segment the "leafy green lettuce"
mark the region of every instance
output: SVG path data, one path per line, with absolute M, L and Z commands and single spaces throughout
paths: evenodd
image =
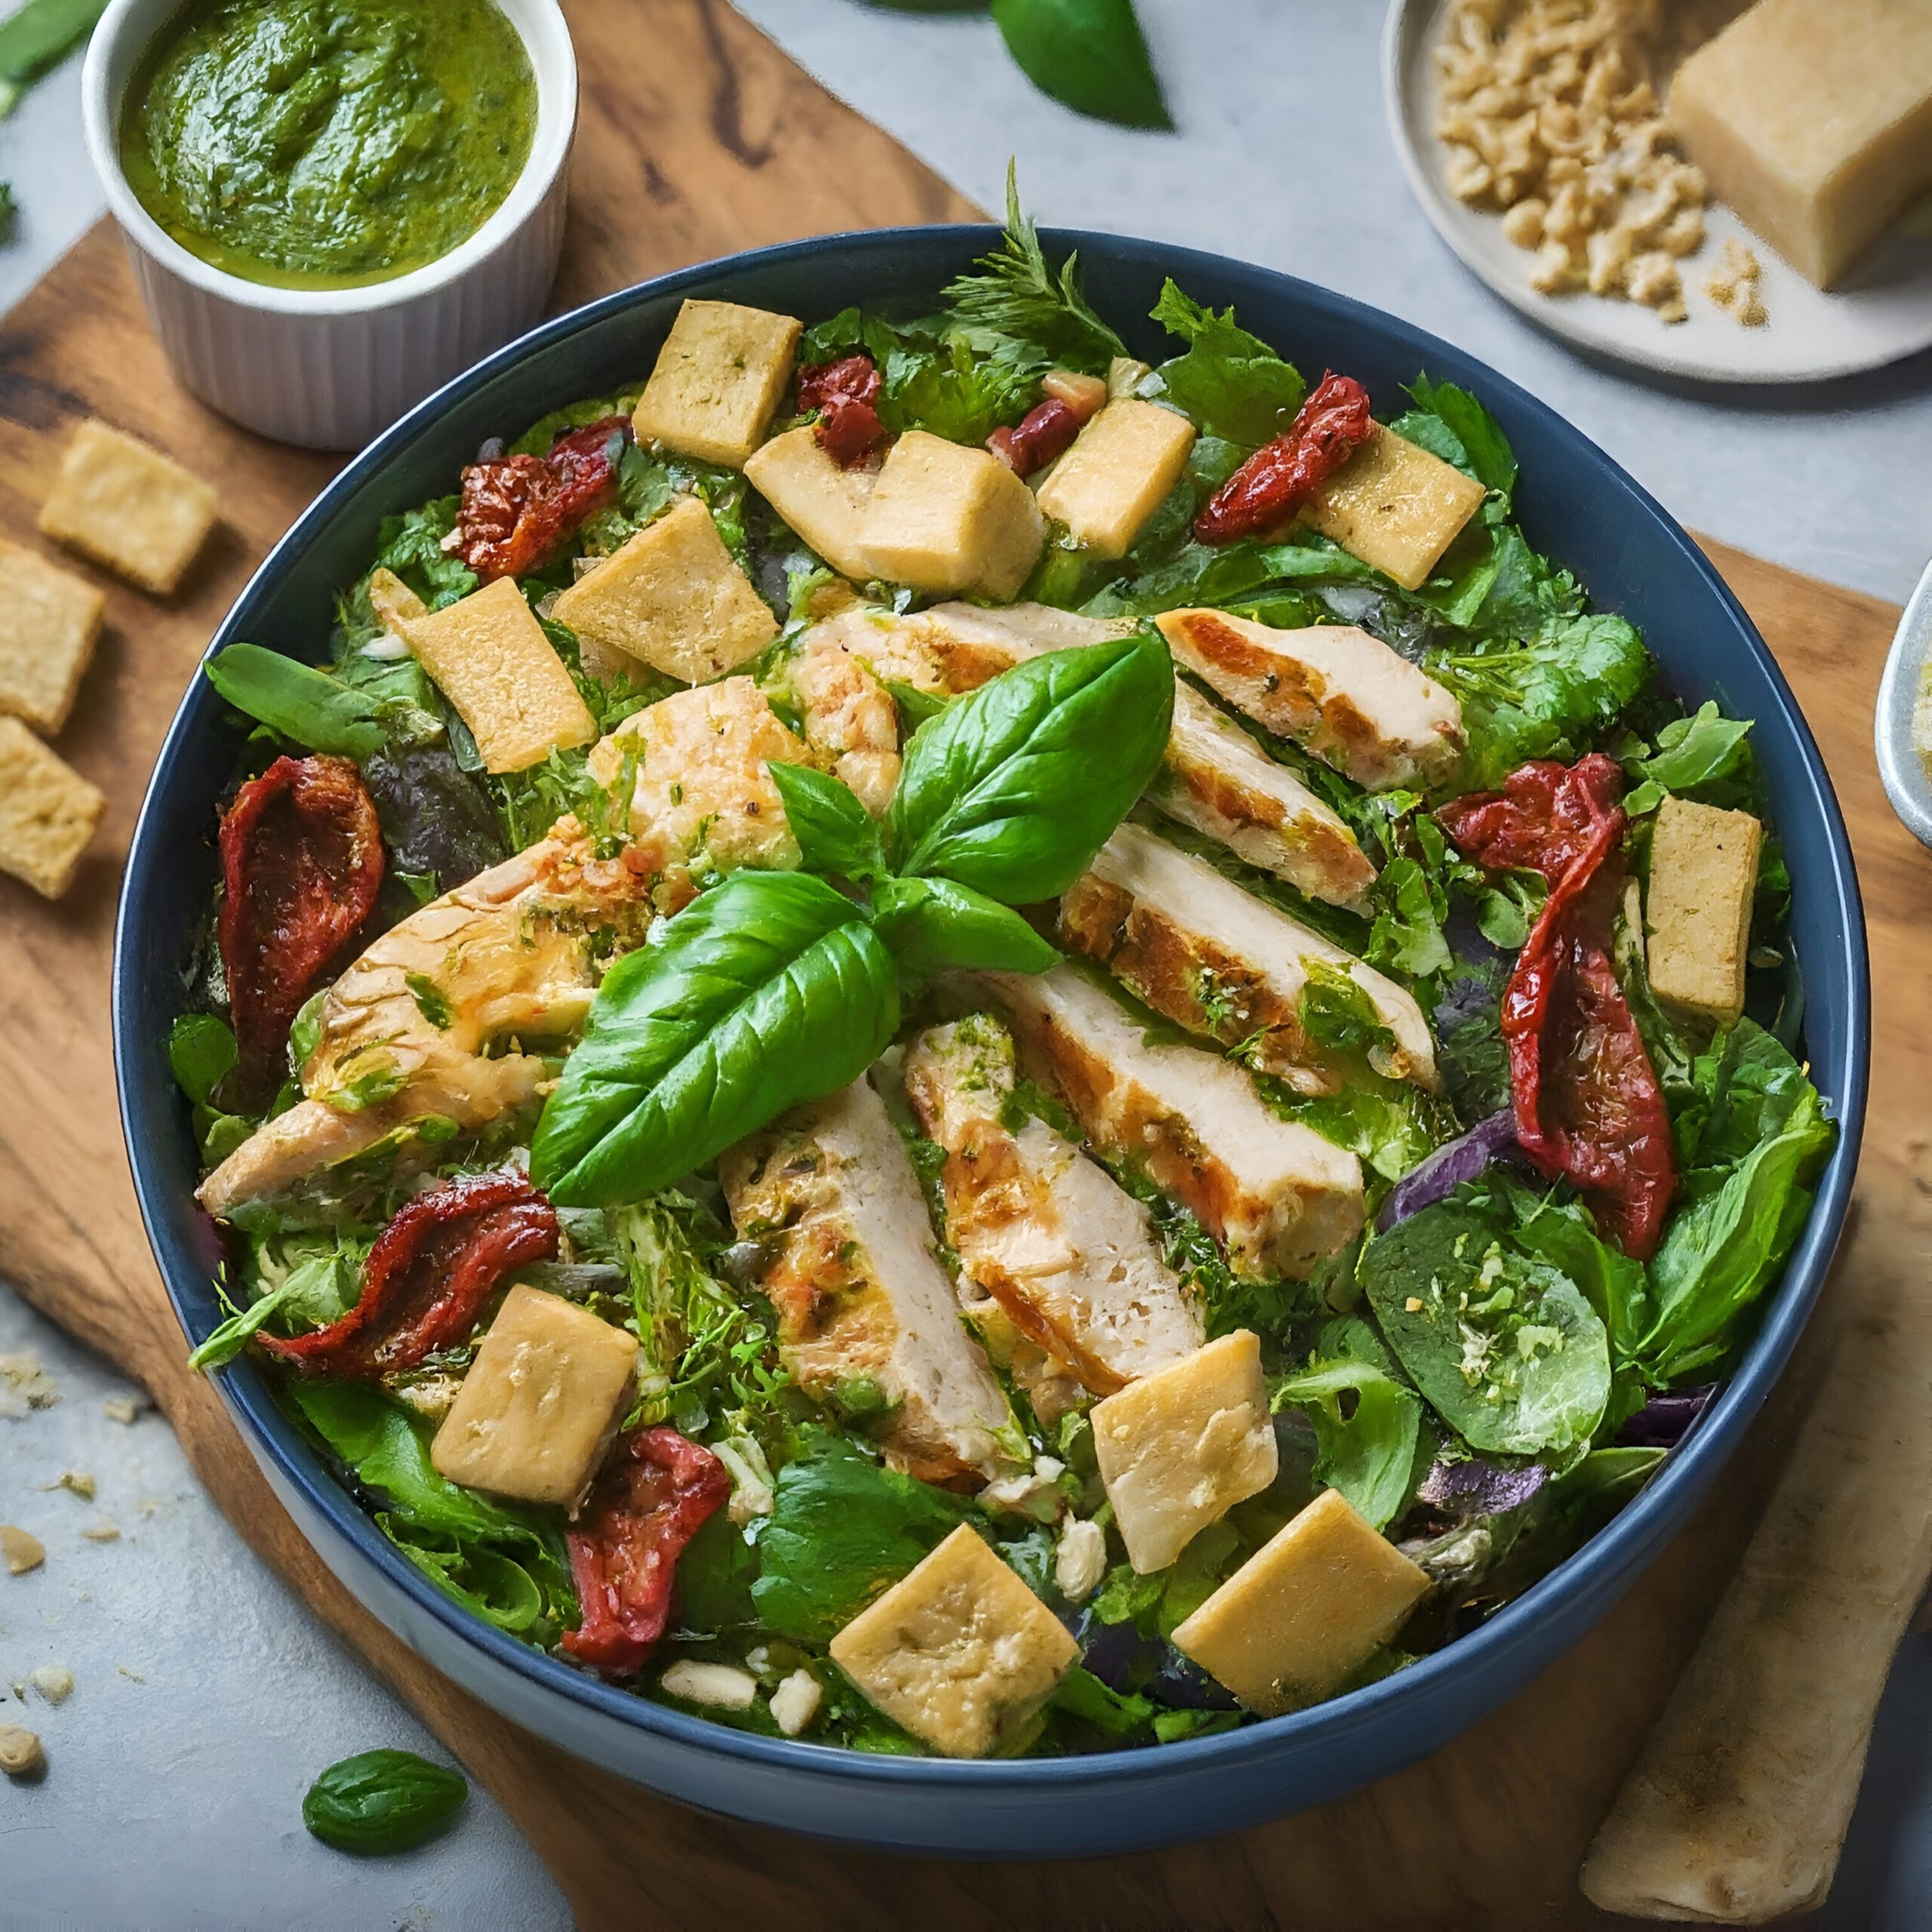
M 1157 371 L 1166 397 L 1187 413 L 1207 434 L 1251 449 L 1269 441 L 1288 429 L 1306 391 L 1299 371 L 1263 341 L 1238 325 L 1232 306 L 1220 314 L 1191 300 L 1169 278 L 1164 283 L 1151 318 L 1189 345 L 1185 354 L 1160 364 Z

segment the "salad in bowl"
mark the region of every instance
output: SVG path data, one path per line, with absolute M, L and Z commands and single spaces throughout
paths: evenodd
M 1483 1623 L 1600 1530 L 1694 1427 L 1800 1232 L 1835 1128 L 1804 1067 L 1786 875 L 1746 721 L 1674 700 L 1638 632 L 1523 535 L 1516 460 L 1478 396 L 1417 369 L 1406 395 L 1373 397 L 1343 368 L 1319 375 L 1168 281 L 1154 310 L 1172 352 L 1141 361 L 1013 208 L 1004 240 L 924 313 L 807 315 L 690 299 L 634 387 L 500 430 L 435 499 L 386 521 L 361 575 L 340 586 L 324 663 L 231 643 L 207 667 L 232 715 L 235 770 L 212 823 L 220 879 L 168 1054 L 192 1110 L 229 1316 L 195 1352 L 209 1369 L 251 1352 L 294 1420 L 405 1558 L 474 1617 L 604 1681 L 738 1728 L 875 1754 L 1040 1757 L 1149 1747 L 1242 1727 L 1394 1674 Z

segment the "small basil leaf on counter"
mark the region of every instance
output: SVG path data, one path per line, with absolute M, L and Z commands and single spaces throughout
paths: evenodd
M 1077 878 L 1155 773 L 1168 740 L 1174 697 L 1173 665 L 1164 640 L 1150 628 L 1121 639 L 1045 654 L 1006 671 L 922 726 L 909 745 L 888 826 L 905 876 L 942 875 L 1009 905 L 1056 897 Z
M 802 873 L 739 872 L 672 918 L 659 941 L 620 960 L 599 987 L 582 1044 L 571 1055 L 540 1121 L 532 1150 L 532 1176 L 560 1205 L 598 1206 L 638 1197 L 670 1184 L 792 1106 L 823 1097 L 858 1077 L 889 1042 L 900 1017 L 893 961 L 858 907 L 820 879 Z
M 880 876 L 886 870 L 878 826 L 857 796 L 838 779 L 808 767 L 773 761 L 765 768 L 782 799 L 789 826 L 800 848 L 803 866 L 808 871 L 863 881 Z
M 377 704 L 368 694 L 343 684 L 324 672 L 253 644 L 238 643 L 226 648 L 205 666 L 208 679 L 229 704 L 310 751 L 360 760 L 372 755 L 384 743 L 384 731 L 376 721 Z
M 887 879 L 875 888 L 873 926 L 900 966 L 925 974 L 959 968 L 1042 973 L 1057 962 L 1060 955 L 1020 915 L 996 901 L 947 879 Z
M 405 1750 L 386 1749 L 363 1752 L 329 1767 L 315 1780 L 303 1801 L 303 1820 L 312 1835 L 336 1848 L 359 1854 L 380 1855 L 404 1851 L 420 1844 L 448 1826 L 467 1799 L 469 1786 L 460 1774 Z
M 1174 126 L 1131 0 L 992 0 L 992 15 L 1017 65 L 1041 91 L 1081 113 L 1132 128 L 1170 131 Z

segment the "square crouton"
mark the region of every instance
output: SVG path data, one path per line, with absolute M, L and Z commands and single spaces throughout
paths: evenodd
M 1040 509 L 1065 525 L 1076 543 L 1097 558 L 1112 561 L 1123 557 L 1146 521 L 1179 481 L 1196 437 L 1194 426 L 1186 417 L 1158 405 L 1126 397 L 1107 404 L 1084 427 L 1072 447 L 1054 466 L 1036 494 Z
M 619 651 L 688 684 L 704 681 L 734 669 L 768 644 L 780 629 L 777 620 L 724 544 L 709 510 L 696 498 L 685 497 L 638 532 L 599 567 L 565 589 L 554 605 L 554 619 L 604 652 Z
M 1383 427 L 1302 509 L 1301 519 L 1407 590 L 1419 589 L 1484 498 L 1484 486 L 1432 453 Z
M 0 712 L 16 715 L 45 734 L 57 733 L 66 721 L 82 677 L 94 654 L 104 612 L 105 597 L 97 589 L 22 547 L 0 540 Z
M 552 749 L 582 746 L 596 736 L 595 724 L 570 674 L 512 579 L 502 577 L 441 610 L 401 622 L 404 636 L 419 661 L 448 698 L 472 733 L 488 771 L 494 774 L 518 771 L 543 761 Z
M 633 429 L 639 441 L 655 440 L 675 452 L 723 466 L 740 468 L 761 442 L 787 386 L 801 324 L 794 318 L 727 302 L 687 300 L 680 309 L 634 413 Z
M 1134 1382 L 1095 1405 L 1091 1417 L 1100 1472 L 1133 1569 L 1143 1574 L 1163 1569 L 1175 1560 L 1193 1537 L 1235 1504 L 1269 1487 L 1278 1472 L 1278 1454 L 1257 1336 L 1245 1331 L 1230 1334 Z
M 872 574 L 860 543 L 864 517 L 879 472 L 865 466 L 843 467 L 818 442 L 814 425 L 806 424 L 785 432 L 761 445 L 744 464 L 746 475 L 790 528 L 835 570 L 849 579 L 862 583 Z
M 943 1755 L 955 1758 L 982 1757 L 1024 1741 L 1027 1725 L 1078 1657 L 1078 1647 L 1059 1620 L 971 1527 L 962 1524 L 908 1574 L 841 1629 L 829 1644 L 832 1657 L 878 1709 Z
M 518 1284 L 506 1297 L 432 1444 L 431 1459 L 436 1469 L 450 1481 L 521 1500 L 571 1509 L 582 1499 L 610 1445 L 633 1392 L 638 1344 L 633 1336 L 556 1295 Z
M 26 726 L 11 717 L 0 716 L 0 869 L 22 880 L 49 900 L 60 897 L 68 887 L 79 857 L 97 828 L 106 803 L 102 793 L 33 736 Z
M 1657 995 L 1673 1008 L 1715 1021 L 1734 1020 L 1743 1012 L 1749 936 L 1763 829 L 1754 816 L 1669 796 L 1660 805 L 1653 835 L 1644 912 L 1649 976 Z
M 171 594 L 205 541 L 217 518 L 216 491 L 171 460 L 102 422 L 91 419 L 78 426 L 68 445 L 54 488 L 38 515 L 41 531 L 157 596 Z
M 899 437 L 878 474 L 861 522 L 859 544 L 869 575 L 937 595 L 974 593 L 1002 601 L 1015 597 L 1034 566 L 1045 539 L 1045 521 L 1032 493 L 1014 472 L 987 450 L 964 447 L 915 429 Z
M 1339 1492 L 1324 1490 L 1173 1632 L 1174 1644 L 1224 1685 L 1247 1709 L 1265 1715 L 1277 1715 L 1330 1694 L 1395 1634 L 1430 1586 L 1427 1575 L 1373 1528 Z

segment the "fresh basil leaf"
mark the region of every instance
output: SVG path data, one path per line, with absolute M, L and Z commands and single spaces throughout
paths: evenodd
M 1605 1327 L 1574 1283 L 1554 1266 L 1524 1254 L 1472 1207 L 1451 1201 L 1422 1210 L 1367 1246 L 1358 1271 L 1382 1332 L 1405 1371 L 1438 1414 L 1474 1448 L 1509 1454 L 1563 1454 L 1586 1444 L 1602 1420 L 1610 1394 L 1611 1370 Z
M 1132 128 L 1169 131 L 1174 127 L 1131 0 L 992 0 L 992 15 L 1017 65 L 1041 91 L 1082 114 Z
M 377 704 L 370 697 L 316 669 L 252 644 L 239 643 L 227 647 L 205 667 L 208 680 L 228 703 L 309 750 L 358 760 L 371 756 L 384 743 L 384 732 L 377 720 Z
M 19 86 L 38 78 L 84 42 L 106 8 L 107 0 L 26 0 L 26 3 L 0 22 L 0 79 Z
M 873 894 L 873 926 L 900 966 L 924 973 L 968 968 L 1029 973 L 1044 972 L 1059 961 L 1058 952 L 1014 910 L 948 878 L 881 880 Z
M 303 1821 L 312 1835 L 338 1849 L 362 1854 L 393 1854 L 420 1845 L 447 1827 L 467 1800 L 468 1783 L 457 1771 L 429 1762 L 412 1752 L 386 1748 L 358 1754 L 329 1767 L 315 1781 L 303 1801 Z
M 882 875 L 886 869 L 878 826 L 858 797 L 838 778 L 804 766 L 774 761 L 765 768 L 780 795 L 791 832 L 800 848 L 803 866 L 809 871 L 865 882 Z
M 1287 430 L 1306 391 L 1300 372 L 1264 342 L 1237 325 L 1232 305 L 1221 314 L 1194 302 L 1170 278 L 1165 281 L 1151 318 L 1189 345 L 1186 353 L 1158 366 L 1168 398 L 1186 411 L 1208 433 L 1249 450 L 1257 448 Z
M 1318 1451 L 1314 1472 L 1317 1480 L 1339 1491 L 1373 1527 L 1380 1531 L 1401 1510 L 1408 1498 L 1420 1426 L 1422 1405 L 1416 1394 L 1380 1366 L 1365 1360 L 1316 1361 L 1301 1372 L 1275 1382 L 1271 1387 L 1271 1408 L 1275 1412 L 1290 1404 L 1303 1410 L 1315 1431 Z M 1344 1412 L 1344 1397 L 1353 1397 L 1353 1408 Z
M 1174 694 L 1171 661 L 1164 640 L 1150 627 L 1128 638 L 1045 654 L 1007 670 L 921 727 L 908 747 L 888 826 L 906 876 L 942 875 L 1008 905 L 1056 897 L 1078 877 L 1157 771 L 1168 736 Z
M 170 1066 L 176 1081 L 192 1103 L 210 1107 L 220 1082 L 238 1062 L 238 1048 L 232 1030 L 226 1022 L 214 1014 L 193 1014 L 177 1017 L 171 1030 L 168 1048 Z
M 591 1206 L 635 1198 L 670 1184 L 792 1106 L 824 1097 L 857 1077 L 888 1043 L 899 1022 L 897 980 L 891 958 L 857 907 L 825 882 L 808 874 L 746 872 L 735 874 L 671 919 L 660 940 L 620 960 L 599 987 L 583 1042 L 571 1055 L 540 1118 L 532 1149 L 531 1174 L 560 1205 Z

